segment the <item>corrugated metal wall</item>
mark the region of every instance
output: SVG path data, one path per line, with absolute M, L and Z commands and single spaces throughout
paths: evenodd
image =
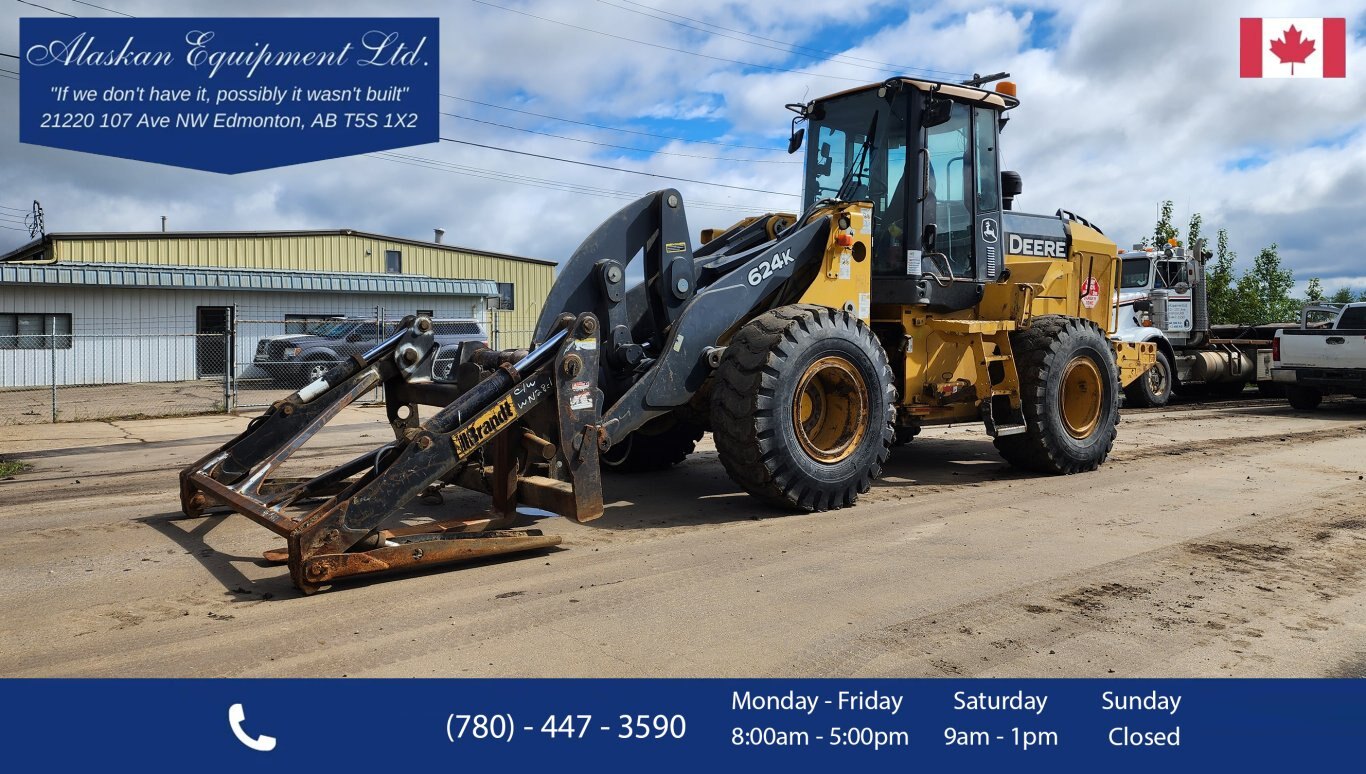
M 510 346 L 525 344 L 554 278 L 554 265 L 468 252 L 445 246 L 404 243 L 355 234 L 273 235 L 140 236 L 131 238 L 56 238 L 54 256 L 59 262 L 130 263 L 337 272 L 385 273 L 385 252 L 396 249 L 402 257 L 402 273 L 452 279 L 486 279 L 515 285 L 515 310 L 499 312 L 498 323 Z
M 55 358 L 57 385 L 184 381 L 199 378 L 195 338 L 198 307 L 236 307 L 236 348 L 238 364 L 249 363 L 260 337 L 285 334 L 284 315 L 346 316 L 373 317 L 378 313 L 387 319 L 398 319 L 419 310 L 431 310 L 437 318 L 474 318 L 488 325 L 483 299 L 469 296 L 401 296 L 389 294 L 350 294 L 189 290 L 150 290 L 75 286 L 57 287 L 27 286 L 0 293 L 0 313 L 72 314 L 72 347 L 58 350 L 0 349 L 0 387 L 36 387 L 51 384 Z

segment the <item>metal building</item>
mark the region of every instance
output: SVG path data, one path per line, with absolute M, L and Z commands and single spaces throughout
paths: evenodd
M 216 377 L 237 379 L 247 373 L 259 339 L 302 332 L 306 321 L 343 316 L 392 321 L 417 311 L 443 318 L 476 318 L 500 347 L 525 345 L 554 276 L 553 262 L 347 230 L 320 231 L 93 233 L 51 233 L 0 257 L 0 388 L 181 382 Z
M 226 232 L 129 232 L 49 234 L 0 257 L 0 262 L 32 262 L 140 265 L 338 273 L 413 275 L 438 279 L 485 280 L 497 282 L 503 301 L 497 323 L 509 332 L 531 330 L 554 278 L 555 262 L 343 229 L 339 230 Z

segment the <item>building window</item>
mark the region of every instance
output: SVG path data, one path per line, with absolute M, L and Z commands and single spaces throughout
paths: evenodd
M 72 345 L 72 322 L 70 314 L 20 314 L 6 313 L 0 315 L 0 349 L 47 349 L 53 346 L 52 334 L 56 334 L 55 347 L 61 349 L 70 349 Z
M 500 299 L 499 310 L 515 310 L 515 300 L 514 283 L 503 283 L 497 283 Z
M 310 314 L 284 314 L 285 334 L 309 334 L 314 333 L 316 328 L 323 324 L 334 322 L 341 315 L 317 313 Z
M 397 250 L 385 250 L 385 273 L 402 273 L 402 259 L 401 252 Z

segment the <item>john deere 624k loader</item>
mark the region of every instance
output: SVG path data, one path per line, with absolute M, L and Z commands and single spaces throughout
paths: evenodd
M 806 145 L 804 211 L 749 219 L 693 243 L 679 192 L 665 189 L 632 202 L 597 228 L 562 266 L 527 352 L 481 350 L 450 383 L 432 375 L 436 351 L 429 318 L 409 317 L 393 337 L 272 406 L 233 441 L 182 472 L 182 506 L 188 516 L 221 507 L 245 514 L 287 539 L 287 548 L 266 554 L 288 564 L 295 584 L 311 593 L 339 578 L 551 546 L 560 538 L 514 528 L 519 503 L 585 522 L 603 514 L 600 469 L 648 470 L 679 462 L 708 428 L 731 479 L 767 505 L 801 512 L 851 506 L 879 475 L 891 447 L 931 424 L 981 420 L 1006 461 L 1047 475 L 1091 471 L 1105 460 L 1115 438 L 1119 391 L 1153 364 L 1153 348 L 1112 341 L 1117 248 L 1097 227 L 1063 210 L 1050 217 L 1012 211 L 1020 176 L 999 170 L 998 136 L 1017 100 L 1009 81 L 987 91 L 980 80 L 958 85 L 900 77 L 795 105 L 793 150 Z M 275 475 L 286 459 L 346 405 L 383 384 L 395 441 L 320 476 L 291 478 Z M 482 514 L 414 525 L 400 520 L 406 503 L 446 483 L 488 492 L 492 508 Z M 422 421 L 422 405 L 440 409 Z

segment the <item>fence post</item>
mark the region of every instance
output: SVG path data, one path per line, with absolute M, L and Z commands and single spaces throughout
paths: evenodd
M 234 365 L 233 336 L 235 325 L 235 305 L 229 308 L 224 331 L 223 354 L 224 359 L 223 370 L 223 381 L 224 413 L 232 413 L 232 370 Z
M 57 381 L 56 366 L 56 314 L 51 316 L 49 341 L 50 360 L 51 404 L 51 423 L 56 423 L 58 419 Z

